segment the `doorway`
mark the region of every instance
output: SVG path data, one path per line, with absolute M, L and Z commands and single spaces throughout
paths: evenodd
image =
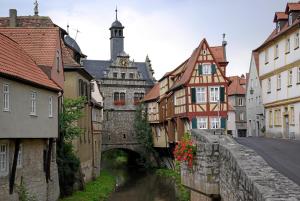
M 256 121 L 257 126 L 256 133 L 257 138 L 258 137 L 260 132 L 260 126 L 259 121 Z
M 288 115 L 284 115 L 284 120 L 285 126 L 284 130 L 285 128 L 284 134 L 285 138 L 289 138 L 289 116 Z

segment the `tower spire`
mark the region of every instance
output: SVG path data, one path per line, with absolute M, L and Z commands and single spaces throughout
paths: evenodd
M 118 15 L 117 17 L 118 12 L 117 14 L 118 10 L 116 5 L 115 13 L 116 11 L 116 22 L 118 19 Z
M 38 7 L 39 5 L 37 0 L 34 2 L 34 15 L 37 16 L 38 16 L 39 10 L 38 12 Z

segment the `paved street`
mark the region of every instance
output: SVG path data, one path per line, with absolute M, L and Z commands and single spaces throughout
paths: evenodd
M 296 141 L 279 139 L 272 139 L 264 138 L 252 137 L 250 138 L 236 138 L 237 142 L 250 148 L 254 150 L 261 156 L 265 159 L 268 164 L 299 185 L 300 185 L 300 141 Z

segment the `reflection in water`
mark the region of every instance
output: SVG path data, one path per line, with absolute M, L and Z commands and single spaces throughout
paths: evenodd
M 112 174 L 116 175 L 116 190 L 107 201 L 176 201 L 175 194 L 175 187 L 173 182 L 162 178 L 158 176 L 151 172 L 139 171 L 135 170 L 127 171 L 123 169 L 117 170 L 112 170 Z

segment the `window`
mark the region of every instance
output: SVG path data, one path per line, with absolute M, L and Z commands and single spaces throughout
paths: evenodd
M 277 77 L 277 90 L 280 90 L 281 88 L 281 74 L 278 74 Z
M 295 122 L 295 116 L 294 112 L 295 114 L 294 110 L 294 106 L 292 106 L 291 105 L 290 110 L 289 114 L 290 118 L 289 121 L 290 119 L 290 124 L 294 124 Z
M 277 59 L 279 55 L 279 47 L 277 43 L 275 46 L 274 55 L 274 59 Z
M 297 33 L 295 34 L 294 43 L 294 49 L 300 48 L 299 47 L 299 33 Z
M 219 87 L 211 87 L 210 90 L 210 102 L 218 102 L 219 100 Z
M 157 125 L 156 129 L 156 133 L 157 137 L 160 137 L 161 135 L 160 129 Z
M 266 65 L 269 61 L 269 52 L 267 48 L 265 51 L 265 63 Z
M 204 87 L 200 87 L 196 88 L 196 99 L 197 103 L 201 103 L 206 102 L 206 88 Z
M 216 129 L 220 128 L 220 118 L 214 117 L 210 119 L 211 121 L 211 126 L 210 124 L 211 128 L 212 129 Z
M 116 72 L 113 73 L 113 78 L 118 78 L 118 73 Z
M 242 111 L 239 115 L 239 117 L 240 121 L 244 121 L 244 113 Z
M 31 92 L 31 110 L 30 115 L 36 115 L 36 96 L 37 96 L 36 92 Z
M 290 39 L 289 37 L 286 41 L 286 53 L 289 53 L 290 51 Z
M 207 118 L 197 118 L 197 128 L 200 129 L 207 129 Z
M 291 25 L 292 25 L 293 22 L 292 13 L 290 13 L 288 19 L 288 24 Z
M 126 73 L 121 73 L 121 78 L 124 79 L 126 78 Z
M 144 93 L 134 93 L 134 104 L 136 105 L 141 101 L 139 100 L 143 99 L 144 95 Z
M 17 164 L 17 168 L 21 168 L 22 166 L 22 162 L 23 158 L 22 160 L 23 154 L 23 148 L 22 144 L 20 144 L 18 156 Z
M 8 172 L 8 145 L 6 144 L 0 144 L 0 175 L 3 174 L 9 173 Z
M 134 73 L 129 73 L 129 78 L 132 79 L 134 78 Z
M 280 126 L 281 124 L 281 109 L 276 109 L 275 112 L 275 120 L 274 124 L 277 126 Z
M 51 95 L 49 98 L 49 117 L 53 117 L 53 98 Z
M 280 22 L 279 20 L 276 24 L 277 33 L 280 32 Z
M 60 56 L 59 51 L 57 51 L 56 56 L 56 64 L 57 72 L 59 72 L 60 68 L 59 70 L 60 64 Z
M 270 110 L 269 113 L 269 127 L 272 127 L 273 125 L 273 117 L 272 110 Z
M 292 86 L 292 82 L 293 78 L 292 80 L 293 73 L 292 70 L 289 70 L 288 73 L 288 86 Z
M 268 89 L 267 87 L 267 93 L 271 93 L 271 78 L 268 78 L 268 87 L 267 85 Z
M 10 109 L 10 98 L 9 89 L 9 85 L 7 84 L 3 84 L 3 111 L 9 111 Z
M 243 98 L 238 98 L 238 106 L 243 106 Z
M 298 70 L 297 75 L 297 83 L 300 83 L 300 67 L 298 67 L 297 72 Z
M 209 64 L 203 64 L 202 67 L 204 76 L 206 74 L 211 74 L 211 65 Z

